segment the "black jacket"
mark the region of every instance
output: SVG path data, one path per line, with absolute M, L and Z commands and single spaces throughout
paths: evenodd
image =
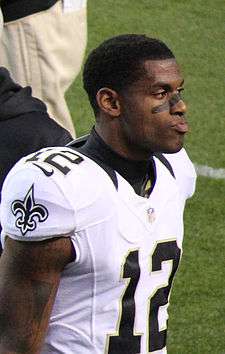
M 58 0 L 1 0 L 0 2 L 4 20 L 4 22 L 8 22 L 16 20 L 30 15 L 38 12 L 46 10 L 53 6 Z
M 4 180 L 7 174 L 12 167 L 20 158 L 41 148 L 49 146 L 63 146 L 72 140 L 70 133 L 50 118 L 47 112 L 46 106 L 43 102 L 36 98 L 32 97 L 32 92 L 30 87 L 23 88 L 12 81 L 8 71 L 4 68 L 0 66 L 0 192 Z

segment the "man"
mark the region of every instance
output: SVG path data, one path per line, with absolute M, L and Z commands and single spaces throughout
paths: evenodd
M 8 68 L 14 80 L 23 86 L 31 85 L 34 95 L 45 102 L 47 106 L 49 115 L 65 128 L 74 136 L 75 134 L 74 126 L 64 96 L 67 90 L 79 73 L 85 52 L 87 39 L 87 31 L 86 0 L 37 0 L 33 1 L 15 0 L 1 0 L 1 4 L 4 20 L 3 38 L 0 44 L 0 65 Z
M 0 263 L 0 353 L 25 353 L 108 354 L 166 353 L 167 310 L 171 286 L 181 255 L 183 231 L 183 212 L 185 200 L 193 194 L 195 182 L 195 171 L 182 146 L 188 127 L 185 117 L 186 107 L 181 97 L 183 78 L 173 54 L 163 42 L 146 36 L 130 34 L 118 36 L 107 40 L 90 54 L 84 68 L 84 85 L 96 117 L 95 127 L 84 145 L 75 143 L 71 147 L 44 149 L 21 160 L 9 174 L 4 185 L 1 215 L 3 226 L 2 239 L 5 247 Z M 162 152 L 173 155 L 170 163 Z

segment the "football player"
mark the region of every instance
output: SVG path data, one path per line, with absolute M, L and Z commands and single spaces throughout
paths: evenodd
M 189 128 L 185 116 L 186 106 L 182 98 L 184 80 L 177 62 L 171 50 L 161 41 L 144 35 L 128 34 L 111 38 L 92 51 L 85 64 L 83 75 L 84 86 L 95 114 L 96 123 L 87 139 L 76 141 L 67 147 L 45 148 L 20 160 L 8 175 L 3 187 L 1 211 L 3 252 L 0 263 L 0 353 L 108 354 L 166 354 L 167 313 L 172 283 L 181 258 L 183 233 L 183 213 L 185 202 L 194 192 L 196 175 L 192 164 L 183 148 L 184 137 Z

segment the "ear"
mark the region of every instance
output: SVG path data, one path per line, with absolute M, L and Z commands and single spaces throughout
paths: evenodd
M 119 96 L 117 92 L 111 89 L 107 88 L 102 88 L 97 92 L 96 99 L 100 110 L 109 115 L 113 117 L 117 117 L 119 116 L 121 112 L 120 107 Z

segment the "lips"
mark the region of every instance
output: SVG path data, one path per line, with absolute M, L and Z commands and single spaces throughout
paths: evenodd
M 179 123 L 178 123 L 173 126 L 174 130 L 175 130 L 179 133 L 180 133 L 184 134 L 188 132 L 188 124 L 185 122 L 181 122 Z

